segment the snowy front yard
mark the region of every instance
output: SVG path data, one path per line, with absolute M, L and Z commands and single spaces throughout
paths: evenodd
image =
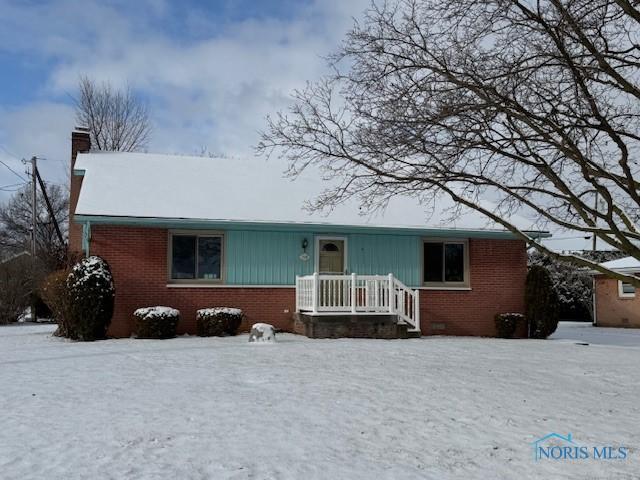
M 411 340 L 314 340 L 283 334 L 276 345 L 248 344 L 246 335 L 230 338 L 183 337 L 171 340 L 113 340 L 90 343 L 74 343 L 51 337 L 52 325 L 0 327 L 0 389 L 3 407 L 0 434 L 0 476 L 4 479 L 134 478 L 139 479 L 180 478 L 387 479 L 424 478 L 636 478 L 640 469 L 640 348 L 595 345 L 583 346 L 566 341 L 518 341 L 466 338 L 427 338 Z M 627 460 L 534 461 L 530 442 L 551 432 L 570 434 L 580 443 L 626 445 L 630 450 Z

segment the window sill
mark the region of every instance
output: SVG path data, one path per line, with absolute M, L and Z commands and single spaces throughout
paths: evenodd
M 458 287 L 454 286 L 422 286 L 417 288 L 420 290 L 436 290 L 457 291 L 470 291 L 473 289 L 469 286 L 462 286 Z
M 636 298 L 635 294 L 633 295 L 620 295 L 617 297 L 621 300 L 632 300 Z
M 205 283 L 200 284 L 196 283 L 180 283 L 178 284 L 170 283 L 165 286 L 168 288 L 285 288 L 296 289 L 295 285 L 254 285 L 232 284 L 217 283 L 213 284 Z

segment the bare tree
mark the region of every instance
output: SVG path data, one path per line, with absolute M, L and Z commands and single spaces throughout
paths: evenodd
M 258 146 L 258 152 L 283 156 L 290 161 L 290 172 L 295 175 L 312 163 L 338 181 L 314 202 L 313 208 L 327 208 L 354 196 L 367 208 L 377 208 L 394 195 L 411 195 L 423 203 L 443 195 L 478 212 L 551 257 L 589 267 L 640 286 L 640 278 L 614 273 L 583 257 L 554 252 L 537 243 L 509 219 L 515 212 L 535 220 L 539 228 L 550 226 L 591 235 L 640 260 L 638 220 L 640 209 L 637 154 L 640 146 L 640 69 L 640 11 L 628 0 L 401 0 L 369 8 L 362 22 L 355 25 L 331 62 L 337 73 L 295 93 L 291 110 L 269 119 L 269 126 Z M 498 207 L 483 207 L 483 199 L 491 199 Z
M 17 321 L 19 317 L 29 305 L 33 288 L 31 271 L 32 269 L 30 255 L 23 253 L 7 259 L 0 261 L 0 325 Z
M 32 208 L 31 186 L 29 185 L 14 194 L 5 204 L 0 206 L 0 254 L 4 257 L 31 250 Z M 61 243 L 57 235 L 52 217 L 49 213 L 43 196 L 38 194 L 37 213 L 36 246 L 37 255 L 42 271 L 50 271 L 60 266 L 64 261 L 66 250 L 66 245 Z M 68 192 L 62 187 L 55 184 L 48 184 L 47 191 L 55 217 L 61 228 L 65 228 L 68 220 Z M 67 235 L 65 230 L 62 235 Z
M 81 77 L 79 84 L 79 97 L 75 99 L 77 123 L 88 128 L 91 136 L 92 147 L 99 150 L 116 151 L 135 151 L 143 149 L 147 145 L 151 131 L 148 107 L 136 97 L 129 86 L 122 90 L 114 89 L 109 82 L 98 83 L 86 77 Z

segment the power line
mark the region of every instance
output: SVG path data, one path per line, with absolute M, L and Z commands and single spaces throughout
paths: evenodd
M 0 191 L 10 192 L 14 192 L 19 190 L 28 182 L 22 182 L 24 183 L 19 183 L 10 185 L 0 186 Z
M 0 160 L 0 164 L 4 165 L 5 167 L 15 175 L 22 180 L 26 182 L 28 180 L 14 170 L 7 164 L 4 161 Z
M 4 151 L 10 156 L 20 161 L 21 159 L 7 149 L 7 148 L 0 144 L 0 148 Z

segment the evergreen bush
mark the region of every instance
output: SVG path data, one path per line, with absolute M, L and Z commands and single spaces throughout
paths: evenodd
M 555 331 L 557 327 L 559 318 L 559 303 L 558 296 L 554 288 L 552 280 L 547 270 L 541 266 L 535 265 L 530 268 L 526 279 L 525 294 L 525 303 L 526 309 L 525 316 L 529 324 L 529 334 L 531 338 L 545 339 Z
M 497 336 L 501 338 L 513 338 L 518 325 L 520 323 L 524 321 L 524 315 L 517 313 L 505 313 L 503 314 L 496 314 L 495 321 Z
M 175 337 L 180 318 L 180 314 L 179 310 L 173 308 L 160 306 L 140 308 L 134 312 L 135 328 L 137 338 L 152 339 L 166 339 Z
M 68 327 L 71 338 L 86 341 L 93 341 L 105 338 L 113 314 L 115 291 L 111 271 L 106 261 L 97 256 L 91 256 L 80 261 L 72 268 L 67 278 L 66 285 L 70 302 L 68 312 L 70 319 Z
M 242 321 L 244 315 L 241 309 L 225 307 L 218 307 L 198 310 L 196 318 L 197 328 L 197 334 L 200 336 L 213 336 L 236 335 Z

